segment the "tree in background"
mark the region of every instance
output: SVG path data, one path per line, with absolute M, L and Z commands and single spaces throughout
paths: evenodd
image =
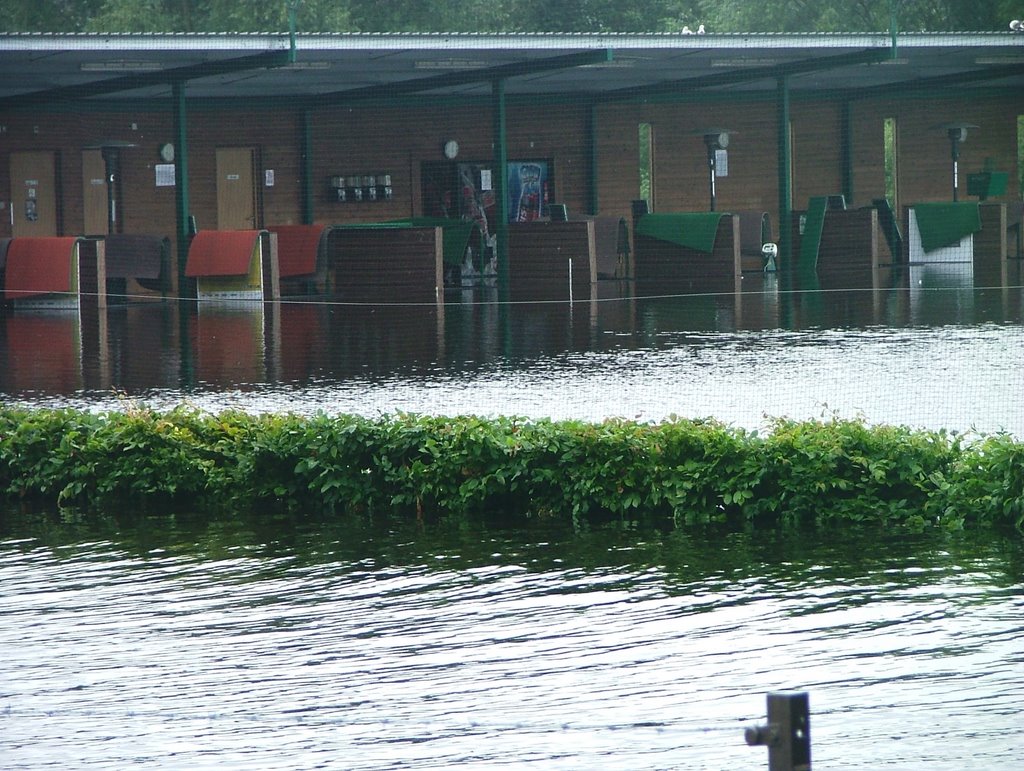
M 875 32 L 889 30 L 891 16 L 895 13 L 898 31 L 1006 31 L 1011 19 L 1021 17 L 1024 13 L 1019 0 L 861 0 L 766 0 L 762 2 L 747 0 L 702 0 L 707 22 L 714 32 Z
M 554 32 L 627 33 L 676 31 L 688 24 L 696 29 L 700 0 L 649 0 L 643 3 L 627 3 L 620 0 L 562 0 L 556 3 L 549 0 L 520 0 L 509 5 L 516 11 L 511 17 L 516 31 L 529 32 Z
M 506 6 L 515 6 L 502 0 L 437 0 L 427 3 L 410 0 L 348 0 L 347 4 L 351 31 L 374 33 L 397 32 L 492 32 L 509 30 L 511 22 Z M 300 19 L 305 11 L 300 7 Z
M 279 0 L 99 0 L 100 8 L 87 23 L 84 31 L 179 32 L 255 32 L 281 31 L 289 29 L 289 1 Z M 349 27 L 347 4 L 336 0 L 303 0 L 297 4 L 297 17 L 304 32 L 346 31 Z
M 894 14 L 898 31 L 1006 31 L 1010 20 L 1024 16 L 1021 0 L 753 0 L 648 0 L 644 3 L 628 3 L 615 0 L 436 0 L 427 4 L 421 0 L 0 0 L 0 27 L 5 31 L 64 32 L 252 32 L 288 30 L 289 2 L 296 2 L 298 29 L 304 32 L 517 32 L 609 33 L 678 32 L 686 25 L 695 30 L 702 22 L 710 33 L 779 32 L 887 32 Z
M 5 31 L 70 32 L 81 31 L 102 4 L 102 0 L 0 0 L 0 24 Z

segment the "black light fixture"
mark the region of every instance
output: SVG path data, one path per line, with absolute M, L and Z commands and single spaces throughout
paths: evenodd
M 946 123 L 935 128 L 945 130 L 950 141 L 951 145 L 951 155 L 953 166 L 952 182 L 953 190 L 953 201 L 958 202 L 958 167 L 960 148 L 960 144 L 966 140 L 968 133 L 968 129 L 975 129 L 979 127 L 975 124 L 961 123 Z
M 716 180 L 721 167 L 723 171 L 723 176 L 727 174 L 727 161 L 726 150 L 730 141 L 730 135 L 737 132 L 723 128 L 706 128 L 698 133 L 703 136 L 706 147 L 709 175 L 710 211 L 714 212 L 716 208 Z

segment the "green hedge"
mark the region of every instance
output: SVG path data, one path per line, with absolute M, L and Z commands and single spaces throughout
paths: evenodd
M 328 512 L 381 513 L 435 518 L 496 514 L 514 517 L 571 517 L 577 525 L 614 521 L 680 525 L 711 522 L 788 524 L 848 522 L 956 529 L 975 522 L 1024 526 L 1024 445 L 1004 434 L 967 441 L 949 434 L 849 421 L 777 421 L 767 433 L 750 432 L 711 421 L 673 420 L 655 424 L 610 420 L 600 423 L 493 418 L 398 415 L 388 417 L 209 414 L 186 408 L 163 413 L 138 408 L 97 414 L 82 411 L 0 408 L 0 497 L 50 503 L 87 512 L 128 505 L 145 509 L 252 509 L 265 506 Z

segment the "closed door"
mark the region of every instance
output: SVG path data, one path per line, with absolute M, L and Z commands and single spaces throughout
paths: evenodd
M 43 237 L 59 235 L 58 228 L 56 182 L 56 155 L 53 151 L 13 152 L 10 157 L 12 237 Z
M 253 148 L 218 148 L 216 152 L 217 182 L 217 203 L 218 209 L 217 230 L 244 230 L 253 229 L 257 226 L 256 207 L 256 194 L 254 179 L 255 152 Z
M 85 235 L 102 235 L 107 233 L 109 228 L 108 191 L 105 163 L 100 149 L 87 149 L 82 152 L 84 231 Z

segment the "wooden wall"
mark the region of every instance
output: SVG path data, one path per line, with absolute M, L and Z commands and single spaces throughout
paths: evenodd
M 703 139 L 698 134 L 702 127 L 719 126 L 735 130 L 728 149 L 729 177 L 717 179 L 716 196 L 718 210 L 766 209 L 778 223 L 778 147 L 775 103 L 769 102 L 731 105 L 713 104 L 618 105 L 599 108 L 600 194 L 601 214 L 629 215 L 631 201 L 639 197 L 638 124 L 651 123 L 654 137 L 653 211 L 700 211 L 709 209 L 708 171 Z M 981 170 L 989 157 L 996 169 L 1011 172 L 1005 199 L 1019 200 L 1016 124 L 1018 114 L 1024 114 L 1024 101 L 997 97 L 938 100 L 911 96 L 901 100 L 867 100 L 851 103 L 852 194 L 847 205 L 864 207 L 885 194 L 884 145 L 884 118 L 896 117 L 898 136 L 898 190 L 901 202 L 947 200 L 952 198 L 950 146 L 946 133 L 933 127 L 954 120 L 977 124 L 960 150 L 960 196 L 966 198 L 966 174 Z M 796 102 L 791 105 L 792 209 L 803 209 L 811 197 L 843 192 L 842 124 L 843 114 L 841 102 Z
M 361 223 L 423 215 L 421 196 L 421 164 L 426 161 L 443 161 L 442 146 L 445 140 L 454 139 L 461 145 L 456 161 L 487 163 L 493 159 L 491 111 L 489 107 L 438 107 L 418 108 L 334 108 L 313 112 L 313 140 L 315 149 L 313 190 L 316 198 L 316 221 L 331 224 Z M 588 178 L 584 107 L 571 105 L 554 113 L 536 108 L 510 108 L 507 131 L 508 159 L 553 159 L 554 198 L 567 203 L 570 213 L 585 212 Z M 391 202 L 332 202 L 327 185 L 331 175 L 390 173 L 395 195 Z
M 1024 100 L 984 96 L 954 99 L 939 99 L 910 96 L 906 99 L 876 100 L 855 103 L 853 109 L 854 199 L 857 205 L 866 205 L 885 194 L 883 143 L 883 122 L 886 117 L 895 118 L 897 128 L 898 170 L 896 211 L 918 202 L 952 200 L 952 166 L 950 142 L 945 131 L 935 127 L 941 123 L 960 122 L 976 124 L 980 128 L 970 130 L 967 141 L 960 145 L 960 199 L 969 200 L 966 189 L 967 174 L 983 170 L 987 159 L 991 159 L 995 169 L 1010 172 L 1005 200 L 1020 200 L 1017 148 L 1017 117 L 1024 113 Z
M 720 125 L 736 131 L 729 146 L 729 175 L 717 183 L 718 210 L 767 210 L 778 227 L 777 132 L 775 98 L 759 102 L 622 103 L 595 109 L 599 215 L 631 217 L 631 201 L 639 197 L 638 123 L 650 122 L 654 131 L 654 211 L 703 211 L 709 209 L 708 170 L 701 128 Z M 461 145 L 458 161 L 488 161 L 493 154 L 490 104 L 474 106 L 336 107 L 312 111 L 315 221 L 338 225 L 422 215 L 420 164 L 441 159 L 442 141 L 454 137 Z M 990 160 L 996 169 L 1011 172 L 1005 200 L 1020 200 L 1016 118 L 1024 109 L 1019 97 L 873 99 L 850 105 L 853 172 L 851 206 L 863 206 L 884 194 L 882 121 L 895 116 L 899 133 L 899 205 L 951 198 L 950 140 L 934 125 L 954 120 L 978 124 L 961 148 L 961 195 L 966 199 L 966 177 Z M 0 139 L 0 237 L 10 236 L 9 152 L 49 149 L 58 153 L 61 234 L 80 234 L 85 226 L 82 202 L 82 149 L 105 139 L 135 143 L 122 151 L 124 231 L 175 237 L 175 189 L 154 185 L 158 145 L 174 140 L 170 109 L 158 112 L 25 112 L 1 116 L 7 129 Z M 218 147 L 255 147 L 260 226 L 300 223 L 302 216 L 301 116 L 295 111 L 224 113 L 202 109 L 189 109 L 190 208 L 202 229 L 216 226 L 215 156 Z M 567 204 L 570 215 L 586 214 L 589 200 L 588 105 L 572 102 L 560 106 L 509 102 L 507 138 L 509 158 L 551 158 L 554 163 L 554 199 Z M 841 103 L 793 101 L 792 107 L 793 209 L 804 208 L 809 197 L 842 192 Z M 332 203 L 327 182 L 335 174 L 391 173 L 394 199 L 386 203 Z M 274 186 L 264 185 L 265 171 L 274 170 Z
M 170 112 L 138 113 L 18 114 L 5 117 L 8 127 L 7 152 L 32 149 L 57 151 L 62 233 L 79 234 L 85 229 L 82 199 L 82 148 L 104 141 L 133 143 L 120 151 L 123 197 L 120 213 L 124 232 L 151 234 L 175 238 L 175 187 L 155 185 L 155 166 L 162 162 L 157 155 L 160 144 L 175 141 Z M 190 111 L 188 141 L 191 210 L 201 228 L 216 228 L 216 151 L 218 147 L 254 147 L 257 154 L 258 226 L 271 222 L 297 222 L 301 215 L 297 117 L 289 113 L 268 115 L 259 113 L 230 114 Z M 9 165 L 6 154 L 0 157 L 0 201 L 10 197 Z M 9 215 L 0 217 L 0 237 L 10 234 Z M 275 186 L 263 186 L 265 169 L 274 169 Z

